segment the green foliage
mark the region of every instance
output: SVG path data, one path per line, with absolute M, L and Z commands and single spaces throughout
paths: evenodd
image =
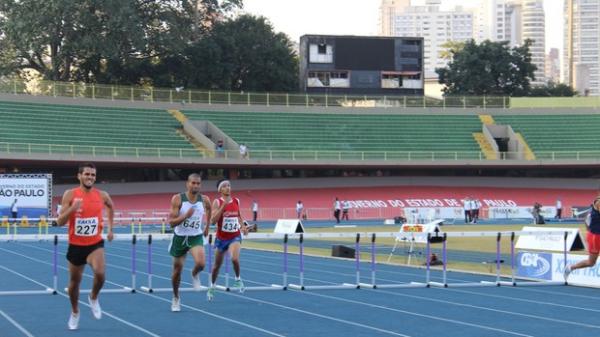
M 297 90 L 298 72 L 297 58 L 293 50 L 292 43 L 286 35 L 274 32 L 273 28 L 264 17 L 257 17 L 249 15 L 243 15 L 233 19 L 217 23 L 212 31 L 204 38 L 200 40 L 185 51 L 185 74 L 179 74 L 178 78 L 186 80 L 184 85 L 201 88 L 240 91 L 290 91 Z
M 570 86 L 566 84 L 560 83 L 555 83 L 551 81 L 544 86 L 536 86 L 531 89 L 529 96 L 538 97 L 571 97 L 577 95 L 577 91 L 576 91 Z
M 465 42 L 463 46 L 458 45 L 449 50 L 451 60 L 447 67 L 435 69 L 439 76 L 439 83 L 446 85 L 444 91 L 446 95 L 496 95 L 523 96 L 528 94 L 530 90 L 530 81 L 535 79 L 534 72 L 537 68 L 531 63 L 531 55 L 529 51 L 531 41 L 527 40 L 522 46 L 510 48 L 507 42 L 492 42 L 487 40 L 479 44 L 472 40 Z
M 155 65 L 162 59 L 178 55 L 193 41 L 200 39 L 221 16 L 242 5 L 242 0 L 48 0 L 0 0 L 0 75 L 17 75 L 23 77 L 26 70 L 36 70 L 45 80 L 76 81 L 106 83 L 139 84 L 154 76 Z

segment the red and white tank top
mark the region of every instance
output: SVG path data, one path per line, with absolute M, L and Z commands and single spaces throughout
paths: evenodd
M 69 239 L 69 243 L 74 245 L 87 246 L 95 244 L 102 240 L 103 216 L 104 201 L 99 190 L 92 188 L 89 192 L 85 192 L 79 187 L 72 189 L 73 195 L 71 204 L 77 199 L 82 199 L 81 207 L 70 215 L 68 225 Z
M 241 224 L 239 223 L 240 209 L 239 205 L 240 203 L 238 198 L 232 198 L 231 202 L 226 205 L 217 223 L 217 228 L 216 237 L 221 240 L 230 240 L 240 235 L 241 235 L 240 228 Z M 219 207 L 226 201 L 221 198 L 218 199 Z

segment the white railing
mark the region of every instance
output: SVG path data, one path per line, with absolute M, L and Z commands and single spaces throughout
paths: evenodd
M 208 152 L 194 149 L 170 148 L 136 147 L 106 146 L 84 145 L 39 144 L 37 143 L 18 143 L 0 142 L 0 153 L 37 155 L 41 154 L 69 156 L 73 157 L 78 156 L 107 157 L 134 157 L 138 158 L 143 157 L 174 158 L 188 158 L 192 157 L 205 158 L 211 156 Z
M 189 159 L 194 158 L 213 158 L 219 160 L 266 160 L 271 161 L 276 160 L 325 162 L 338 161 L 342 162 L 355 161 L 365 162 L 378 161 L 390 162 L 431 161 L 483 161 L 487 162 L 513 160 L 524 160 L 522 154 L 503 152 L 499 154 L 499 158 L 494 160 L 488 160 L 482 151 L 332 151 L 310 150 L 250 150 L 248 157 L 243 158 L 237 150 L 231 150 L 219 152 L 190 149 L 139 147 L 100 146 L 84 145 L 69 145 L 25 143 L 0 142 L 0 153 L 36 155 L 41 154 L 69 156 L 73 157 L 85 155 L 99 158 L 116 157 L 148 157 Z M 573 160 L 600 160 L 600 150 L 596 151 L 535 151 L 536 160 L 552 161 Z
M 418 108 L 478 108 L 482 109 L 491 108 L 509 109 L 510 105 L 510 97 L 484 96 L 455 96 L 439 99 L 423 96 L 377 95 L 355 95 L 333 94 L 249 92 L 231 92 L 200 90 L 180 90 L 165 88 L 142 87 L 66 82 L 40 81 L 27 83 L 21 80 L 0 80 L 0 93 L 16 94 L 27 94 L 41 96 L 120 100 L 149 102 L 192 103 L 261 106 L 285 106 L 330 107 L 350 106 L 373 107 Z

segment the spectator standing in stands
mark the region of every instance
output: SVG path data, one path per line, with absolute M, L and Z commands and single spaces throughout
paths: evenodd
M 556 204 L 556 212 L 555 219 L 561 220 L 562 212 L 562 203 L 560 199 L 557 199 Z
M 303 217 L 304 211 L 304 206 L 301 200 L 299 200 L 296 205 L 297 218 L 300 219 L 304 218 Z
M 251 208 L 253 215 L 253 220 L 254 222 L 257 221 L 258 207 L 258 202 L 255 200 L 253 200 Z
M 242 143 L 239 147 L 240 157 L 243 159 L 248 159 L 248 149 L 246 145 Z
M 471 214 L 471 201 L 469 197 L 466 197 L 463 201 L 463 206 L 465 219 L 465 223 L 470 223 L 472 219 Z
M 340 223 L 341 205 L 341 204 L 338 198 L 336 196 L 334 203 L 334 216 L 336 220 L 336 223 Z
M 600 196 L 596 198 L 591 206 L 590 212 L 586 218 L 585 225 L 586 223 L 587 232 L 586 237 L 588 245 L 588 259 L 579 262 L 573 265 L 569 265 L 565 268 L 564 273 L 565 282 L 566 282 L 571 272 L 577 269 L 595 266 L 600 250 Z
M 350 204 L 348 200 L 344 200 L 342 203 L 342 220 L 350 221 L 349 220 L 349 214 Z
M 217 144 L 216 145 L 216 151 L 217 157 L 221 157 L 220 158 L 224 157 L 224 144 L 223 140 L 218 140 Z

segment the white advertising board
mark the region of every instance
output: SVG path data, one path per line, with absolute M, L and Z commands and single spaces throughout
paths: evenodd
M 0 174 L 0 216 L 5 216 L 12 217 L 15 209 L 17 218 L 24 216 L 31 218 L 39 218 L 41 215 L 48 216 L 51 205 L 52 191 L 52 174 Z

